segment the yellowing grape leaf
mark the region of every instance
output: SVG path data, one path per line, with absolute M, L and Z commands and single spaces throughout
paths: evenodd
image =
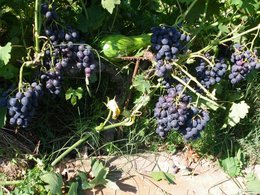
M 230 109 L 230 111 L 228 117 L 228 124 L 233 127 L 238 123 L 239 123 L 240 119 L 246 118 L 245 117 L 248 113 L 249 108 L 251 108 L 244 102 L 246 101 L 242 101 L 238 103 L 233 103 Z
M 121 2 L 121 0 L 102 0 L 101 3 L 103 8 L 107 10 L 110 14 L 112 14 L 115 7 L 115 5 L 119 5 Z

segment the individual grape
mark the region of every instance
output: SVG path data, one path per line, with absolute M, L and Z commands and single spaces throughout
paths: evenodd
M 234 51 L 231 56 L 231 61 L 233 64 L 231 68 L 231 73 L 230 71 L 229 77 L 231 84 L 235 84 L 238 83 L 246 77 L 252 70 L 260 68 L 260 64 L 256 50 L 253 52 L 249 50 L 245 50 L 247 49 L 239 44 L 236 44 L 232 47 L 234 47 Z

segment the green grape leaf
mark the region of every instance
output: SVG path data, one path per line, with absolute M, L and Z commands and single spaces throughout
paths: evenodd
M 169 184 L 174 184 L 174 179 L 175 179 L 174 175 L 171 174 L 166 172 L 160 171 L 156 172 L 154 172 L 150 173 L 150 175 L 153 179 L 157 181 L 164 180 L 168 181 Z
M 78 195 L 78 182 L 73 182 L 70 186 L 70 188 L 68 192 L 68 195 Z
M 61 189 L 62 187 L 62 178 L 60 174 L 57 174 L 53 172 L 49 172 L 47 173 L 46 173 L 40 177 L 41 180 L 46 183 L 45 188 L 48 191 L 52 194 L 57 194 L 61 195 L 62 193 Z
M 104 21 L 106 15 L 106 11 L 100 6 L 102 5 L 95 6 L 97 5 L 93 5 L 86 9 L 88 14 L 88 17 L 82 14 L 78 15 L 78 23 L 77 28 L 83 32 L 85 33 L 88 32 L 92 32 L 92 31 L 97 29 L 103 25 L 103 21 Z
M 143 93 L 150 93 L 150 90 L 151 86 L 149 81 L 145 80 L 145 79 L 143 75 L 136 75 L 134 78 L 133 83 L 133 87 L 137 90 Z
M 80 87 L 78 87 L 75 91 L 75 95 L 77 96 L 79 100 L 83 97 L 83 89 Z
M 231 126 L 234 127 L 238 122 L 239 124 L 240 119 L 246 118 L 245 117 L 247 114 L 250 107 L 244 102 L 246 101 L 242 101 L 238 103 L 233 103 L 230 109 L 229 116 L 228 114 L 228 119 L 227 123 Z
M 231 0 L 231 5 L 236 5 L 238 9 L 239 8 L 242 6 L 243 2 L 242 0 Z
M 12 47 L 11 48 L 11 43 L 9 42 L 3 47 L 0 46 L 0 67 L 7 64 L 9 61 L 11 56 L 10 54 Z
M 121 2 L 121 0 L 102 0 L 101 3 L 103 8 L 107 10 L 110 14 L 112 14 L 115 7 L 115 5 L 119 5 Z
M 6 122 L 6 118 L 7 108 L 5 107 L 0 107 L 0 128 L 3 128 Z
M 223 169 L 226 173 L 232 177 L 238 176 L 241 172 L 241 168 L 240 164 L 241 164 L 240 160 L 239 160 L 235 157 L 228 157 L 220 161 L 220 164 Z
M 94 186 L 90 184 L 88 180 L 87 181 L 87 177 L 86 172 L 79 171 L 78 175 L 80 179 L 81 184 L 81 188 L 84 190 L 93 188 Z

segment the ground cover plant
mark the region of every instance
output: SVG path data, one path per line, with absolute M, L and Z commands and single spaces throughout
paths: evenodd
M 53 172 L 55 166 L 65 158 L 76 158 L 81 156 L 81 150 L 85 149 L 89 157 L 104 154 L 132 153 L 147 150 L 159 150 L 158 145 L 171 146 L 171 151 L 188 146 L 193 148 L 201 155 L 217 157 L 222 167 L 233 177 L 240 175 L 247 164 L 259 163 L 259 76 L 260 62 L 259 57 L 260 5 L 258 1 L 252 0 L 247 1 L 233 0 L 196 1 L 186 0 L 173 1 L 163 0 L 117 0 L 85 1 L 81 0 L 43 1 L 9 1 L 1 0 L 0 5 L 0 121 L 2 137 L 7 138 L 0 142 L 0 158 L 24 158 L 33 164 L 26 174 L 12 181 L 4 179 L 0 181 L 1 186 L 1 190 L 13 194 L 25 193 L 29 194 L 50 192 L 53 194 L 67 192 L 71 194 L 100 185 L 108 185 L 113 188 L 118 188 L 115 184 L 106 178 L 108 172 L 99 161 L 93 161 L 92 166 L 94 179 L 90 181 L 88 173 L 81 173 L 63 186 L 61 176 Z M 35 186 L 27 185 L 31 178 L 37 179 Z M 58 185 L 48 183 L 49 179 Z

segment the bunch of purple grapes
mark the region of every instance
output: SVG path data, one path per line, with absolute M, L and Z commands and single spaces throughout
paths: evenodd
M 246 78 L 245 77 L 254 69 L 259 69 L 260 67 L 260 63 L 257 55 L 257 51 L 252 52 L 252 51 L 244 49 L 246 48 L 244 47 L 239 44 L 235 44 L 234 47 L 234 51 L 231 56 L 231 61 L 233 64 L 231 68 L 231 72 L 229 76 L 230 82 L 233 84 L 235 84 Z
M 39 97 L 43 95 L 42 86 L 41 84 L 37 84 L 35 81 L 31 85 L 22 89 L 22 92 L 17 92 L 14 96 L 9 99 L 7 104 L 8 112 L 10 117 L 9 121 L 10 125 L 15 126 L 26 128 L 34 115 L 36 107 L 38 106 Z
M 57 19 L 58 16 L 53 8 L 48 5 L 44 4 L 42 6 L 42 11 L 43 15 L 46 20 L 44 28 L 44 35 L 48 38 L 49 44 L 45 48 L 45 53 L 44 57 L 43 62 L 44 67 L 42 73 L 41 78 L 49 92 L 56 95 L 60 93 L 61 89 L 62 78 L 65 74 L 70 75 L 79 73 L 83 71 L 88 79 L 94 70 L 96 66 L 94 62 L 94 57 L 91 46 L 85 44 L 80 41 L 80 37 L 78 32 L 69 26 L 65 29 L 54 22 L 48 22 L 48 21 Z M 47 17 L 51 15 L 53 17 Z M 47 14 L 50 12 L 52 14 Z
M 163 138 L 165 138 L 170 130 L 175 130 L 179 132 L 183 135 L 185 140 L 194 139 L 200 135 L 200 131 L 204 129 L 208 120 L 209 120 L 209 116 L 206 111 L 200 110 L 194 107 L 190 107 L 191 100 L 190 96 L 184 93 L 184 89 L 183 85 L 179 84 L 174 87 L 167 89 L 167 94 L 163 96 L 160 96 L 154 110 L 154 115 L 156 119 L 157 123 L 157 127 L 156 132 L 158 134 Z
M 209 117 L 209 113 L 205 110 L 201 110 L 195 107 L 191 107 L 187 116 L 187 119 L 185 125 L 183 125 L 180 129 L 180 131 L 183 136 L 185 140 L 195 139 L 199 137 L 202 130 L 205 129 L 206 125 L 210 118 Z
M 186 43 L 190 41 L 190 36 L 180 32 L 175 28 L 173 27 L 159 26 L 161 27 L 155 27 L 151 29 L 152 31 L 151 41 L 152 45 L 152 49 L 155 54 L 155 61 L 157 62 L 156 69 L 156 75 L 159 77 L 163 77 L 166 73 L 168 71 L 172 69 L 172 66 L 167 61 L 169 62 L 173 60 L 177 59 L 177 55 L 183 53 L 187 50 L 186 45 L 188 44 Z
M 217 83 L 219 83 L 225 74 L 227 70 L 227 64 L 226 66 L 224 58 L 218 59 L 215 58 L 213 63 L 212 64 L 213 66 L 210 65 L 206 60 L 202 59 L 199 64 L 196 68 L 197 77 L 200 82 L 205 88 L 209 89 L 209 88 Z M 207 53 L 206 55 L 205 53 L 205 58 L 212 62 L 212 56 L 211 56 Z

